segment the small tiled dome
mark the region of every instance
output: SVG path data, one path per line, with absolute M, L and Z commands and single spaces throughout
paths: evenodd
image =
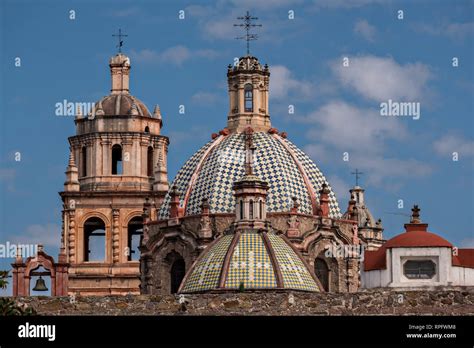
M 296 290 L 314 292 L 320 291 L 317 280 L 298 253 L 285 238 L 273 232 L 249 231 L 231 233 L 222 236 L 212 243 L 200 256 L 188 272 L 184 279 L 179 292 L 184 293 L 190 293 L 211 291 L 279 290 Z
M 293 205 L 293 196 L 297 199 L 300 205 L 299 212 L 307 214 L 314 214 L 314 207 L 319 203 L 319 191 L 325 183 L 329 190 L 329 217 L 336 218 L 341 215 L 335 195 L 325 177 L 312 160 L 302 151 L 287 139 L 278 134 L 260 131 L 253 134 L 253 142 L 255 150 L 254 174 L 269 184 L 269 190 L 267 200 L 267 212 L 289 212 Z M 200 214 L 202 199 L 208 199 L 211 213 L 233 213 L 235 209 L 235 201 L 231 185 L 245 174 L 245 134 L 237 132 L 229 134 L 223 132 L 205 145 L 192 156 L 179 171 L 170 187 L 176 187 L 180 197 L 180 207 L 184 208 L 185 215 Z M 169 217 L 171 194 L 170 191 L 166 196 L 160 212 L 160 219 L 165 219 Z

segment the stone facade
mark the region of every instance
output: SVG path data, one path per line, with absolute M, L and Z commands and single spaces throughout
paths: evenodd
M 356 293 L 310 293 L 294 292 L 290 293 L 262 292 L 187 295 L 180 300 L 180 296 L 166 295 L 64 297 L 19 297 L 15 300 L 23 306 L 33 307 L 39 315 L 274 315 L 278 316 L 285 315 L 412 315 L 474 315 L 474 289 L 470 288 L 441 288 L 419 291 L 395 291 L 391 289 L 363 290 Z

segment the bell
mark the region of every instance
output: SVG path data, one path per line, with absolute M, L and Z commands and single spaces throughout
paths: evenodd
M 46 287 L 44 279 L 43 280 L 41 276 L 37 279 L 34 289 L 33 287 L 33 291 L 48 291 L 48 288 Z

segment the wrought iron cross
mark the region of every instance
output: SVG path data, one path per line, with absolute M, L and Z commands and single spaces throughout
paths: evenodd
M 249 42 L 253 40 L 257 40 L 259 35 L 255 34 L 251 34 L 249 30 L 253 27 L 262 27 L 262 25 L 260 24 L 253 24 L 252 21 L 254 21 L 258 20 L 258 17 L 252 17 L 249 12 L 250 11 L 247 11 L 245 16 L 241 17 L 237 17 L 238 20 L 242 20 L 244 24 L 234 24 L 235 27 L 241 27 L 245 29 L 246 33 L 246 35 L 241 37 L 237 37 L 236 39 L 241 39 L 246 40 L 247 50 L 247 55 L 250 55 L 250 47 Z
M 361 174 L 365 174 L 363 172 L 359 172 L 357 168 L 356 167 L 355 172 L 350 173 L 353 175 L 355 175 L 356 179 L 356 186 L 359 186 L 359 178 Z
M 119 34 L 115 34 L 111 35 L 114 37 L 118 37 L 119 42 L 117 46 L 115 47 L 118 47 L 118 52 L 121 53 L 121 49 L 123 45 L 123 41 L 122 38 L 124 37 L 128 37 L 128 35 L 124 34 L 122 34 L 120 27 L 118 33 Z

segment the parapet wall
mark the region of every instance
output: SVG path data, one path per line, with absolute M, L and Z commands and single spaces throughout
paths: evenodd
M 355 293 L 331 293 L 319 294 L 295 292 L 265 292 L 185 295 L 183 305 L 183 299 L 173 295 L 161 296 L 141 295 L 92 297 L 23 297 L 17 298 L 17 302 L 25 306 L 33 307 L 39 315 L 291 315 L 453 315 L 474 315 L 474 287 L 467 288 L 442 289 L 415 291 L 397 291 L 390 289 L 365 290 Z

